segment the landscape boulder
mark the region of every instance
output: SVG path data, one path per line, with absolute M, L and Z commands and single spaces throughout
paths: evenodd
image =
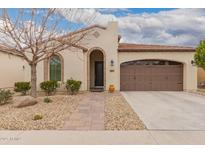
M 19 97 L 15 99 L 14 100 L 15 105 L 14 103 L 14 105 L 16 108 L 20 108 L 34 105 L 38 103 L 38 101 L 34 98 L 30 96 L 23 96 Z

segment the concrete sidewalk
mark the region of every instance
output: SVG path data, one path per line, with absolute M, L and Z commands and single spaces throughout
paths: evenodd
M 159 144 L 205 144 L 205 131 L 148 131 L 143 131 L 0 131 L 0 144 L 57 144 L 71 144 L 69 145 L 77 144 L 88 145 L 92 144 L 96 145 L 101 144 L 111 145 L 116 144 L 127 144 L 125 145 L 134 144 L 144 144 L 148 145 Z

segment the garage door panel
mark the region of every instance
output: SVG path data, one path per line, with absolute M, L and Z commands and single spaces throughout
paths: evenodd
M 121 68 L 120 78 L 121 90 L 130 91 L 179 91 L 183 90 L 183 66 L 182 64 L 174 65 L 134 65 L 134 63 L 131 64 L 133 65 L 126 65 L 122 67 Z
M 177 84 L 179 83 L 175 84 L 177 83 L 169 83 L 168 85 L 168 89 L 170 89 L 170 91 L 182 91 L 183 89 L 183 85 L 181 84 Z
M 168 78 L 169 83 L 170 82 L 174 82 L 178 83 L 179 82 L 183 82 L 183 76 L 179 74 L 180 75 L 176 74 L 178 75 L 169 75 Z

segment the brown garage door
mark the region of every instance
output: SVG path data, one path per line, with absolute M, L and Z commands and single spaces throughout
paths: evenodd
M 142 60 L 140 61 L 136 61 L 128 62 L 121 64 L 120 73 L 120 89 L 123 91 L 182 91 L 183 89 L 183 66 L 181 63 L 169 61 L 157 60 Z

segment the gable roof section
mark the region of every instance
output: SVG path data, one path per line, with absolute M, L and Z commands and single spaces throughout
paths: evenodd
M 91 26 L 80 29 L 73 32 L 71 32 L 67 34 L 66 34 L 63 36 L 60 37 L 66 37 L 67 36 L 76 34 L 87 31 L 88 30 L 90 30 L 94 28 L 99 28 L 105 30 L 106 28 L 106 27 L 96 24 L 95 25 L 91 25 Z M 120 41 L 121 37 L 121 35 L 118 35 L 118 43 Z
M 149 51 L 154 52 L 160 51 L 167 52 L 195 52 L 195 48 L 190 47 L 176 46 L 157 45 L 139 44 L 135 44 L 123 43 L 119 43 L 118 50 L 118 52 L 147 52 L 145 51 L 151 52 Z
M 87 27 L 71 32 L 70 32 L 62 36 L 59 37 L 64 37 L 76 34 L 87 31 L 88 30 L 90 30 L 94 28 L 99 28 L 105 30 L 106 28 L 106 27 L 98 25 L 94 25 Z
M 98 28 L 106 30 L 105 29 L 107 28 L 99 25 L 93 25 L 91 26 L 77 30 L 78 31 L 71 32 L 67 34 L 61 36 L 59 37 L 64 37 L 77 34 L 81 32 L 84 32 L 93 28 Z M 16 51 L 12 51 L 12 49 L 10 49 L 0 44 L 0 52 L 3 52 L 8 54 L 12 54 L 17 56 L 21 56 L 22 58 L 22 55 Z M 73 45 L 73 47 L 79 48 L 83 50 L 83 51 L 87 51 L 88 50 L 84 47 L 79 45 Z M 25 49 L 27 48 L 26 46 Z

